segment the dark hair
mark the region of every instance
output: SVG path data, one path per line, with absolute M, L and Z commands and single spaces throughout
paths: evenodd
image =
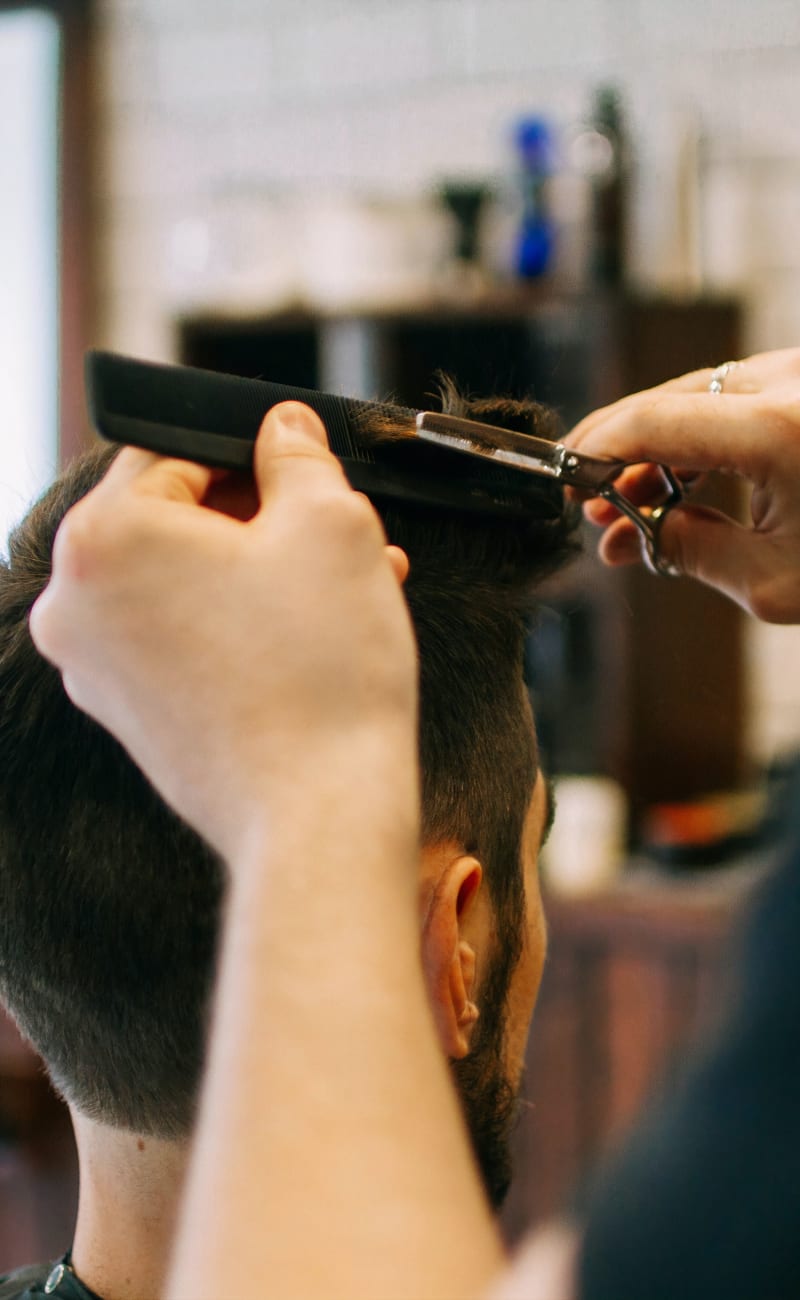
M 49 578 L 53 537 L 64 514 L 104 473 L 115 450 L 106 448 L 82 456 L 39 501 L 10 537 L 8 561 L 0 566 L 0 994 L 45 1061 L 57 1087 L 82 1112 L 116 1126 L 167 1137 L 185 1134 L 191 1126 L 202 1060 L 223 882 L 222 866 L 201 839 L 169 811 L 119 744 L 69 702 L 57 672 L 36 653 L 27 628 L 30 608 Z M 520 862 L 522 828 L 536 773 L 535 739 L 522 678 L 523 639 L 533 584 L 572 551 L 573 518 L 567 509 L 557 520 L 506 521 L 393 505 L 380 509 L 389 538 L 405 548 L 412 564 L 406 591 L 418 638 L 421 668 L 421 754 L 425 842 L 455 838 L 484 862 L 498 930 L 503 936 L 493 977 L 502 999 L 519 952 L 518 931 L 524 893 Z M 540 431 L 548 413 L 531 403 L 466 405 L 450 393 L 449 408 Z M 483 1011 L 479 1044 L 497 1056 L 501 1043 Z

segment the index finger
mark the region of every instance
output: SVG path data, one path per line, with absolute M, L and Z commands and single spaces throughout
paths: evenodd
M 760 395 L 723 395 L 651 390 L 622 400 L 581 422 L 565 439 L 567 445 L 586 454 L 613 456 L 629 462 L 656 461 L 686 470 L 703 471 L 726 470 L 757 479 L 768 467 L 770 448 L 770 416 Z
M 115 456 L 108 470 L 94 491 L 113 491 L 135 482 L 138 491 L 174 501 L 197 502 L 201 501 L 218 471 L 189 461 L 164 457 L 152 451 L 126 446 Z

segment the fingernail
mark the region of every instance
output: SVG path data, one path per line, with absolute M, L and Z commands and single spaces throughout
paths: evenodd
M 273 418 L 281 430 L 294 434 L 301 434 L 312 439 L 321 446 L 328 447 L 328 441 L 324 425 L 319 417 L 307 406 L 302 403 L 294 401 L 288 401 L 280 404 L 273 409 Z

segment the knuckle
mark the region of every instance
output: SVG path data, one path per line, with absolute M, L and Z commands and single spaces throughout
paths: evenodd
M 354 544 L 378 537 L 380 533 L 377 517 L 367 498 L 356 492 L 348 492 L 326 495 L 321 501 L 318 508 L 318 518 L 331 535 L 346 543 Z
M 62 672 L 62 684 L 65 692 L 72 704 L 79 708 L 83 706 L 83 698 L 79 682 L 70 672 Z
M 633 464 L 640 464 L 647 459 L 646 450 L 648 438 L 659 429 L 664 413 L 665 396 L 649 390 L 634 396 L 628 403 L 620 406 L 612 422 L 599 431 L 588 450 L 600 454 L 625 457 Z
M 798 598 L 797 582 L 781 582 L 772 578 L 750 583 L 747 593 L 748 605 L 752 614 L 761 621 L 774 624 L 789 624 L 797 621 Z
M 71 508 L 61 521 L 53 545 L 53 571 L 56 576 L 69 580 L 86 581 L 114 568 L 121 550 L 129 549 L 135 539 L 131 534 L 137 530 L 133 515 L 139 516 L 138 533 L 143 537 L 143 530 L 147 523 L 149 512 L 137 511 L 117 500 L 115 509 L 109 509 L 104 497 L 96 500 L 93 491 Z
M 679 536 L 673 536 L 670 540 L 669 546 L 661 548 L 661 561 L 677 574 L 688 577 L 695 577 L 691 554 Z
M 769 353 L 762 353 L 753 360 L 766 361 L 773 363 L 777 360 L 782 363 L 787 370 L 796 374 L 800 373 L 800 347 L 793 347 L 785 350 L 781 353 L 774 355 Z
M 787 399 L 785 395 L 777 399 L 768 392 L 762 395 L 759 404 L 759 415 L 769 439 L 770 456 L 774 455 L 775 449 L 779 450 L 789 445 L 796 445 L 800 434 L 800 393 L 796 399 Z
M 664 529 L 661 534 L 661 552 L 664 560 L 682 575 L 689 577 L 698 576 L 698 569 L 696 549 L 692 544 L 692 532 L 683 510 L 677 509 L 668 516 Z
M 383 530 L 379 518 L 371 501 L 364 493 L 352 491 L 349 495 L 350 499 L 349 505 L 355 519 L 359 520 L 364 530 L 383 537 Z
M 101 531 L 89 500 L 85 499 L 70 509 L 63 518 L 57 531 L 53 546 L 53 569 L 67 577 L 79 577 L 84 573 L 91 557 L 101 539 Z
M 665 406 L 665 395 L 657 390 L 648 390 L 640 395 L 637 409 L 632 418 L 638 423 L 643 423 L 647 425 L 658 420 L 662 414 Z
M 747 601 L 751 612 L 758 620 L 769 623 L 783 621 L 777 616 L 778 610 L 775 602 L 773 593 L 769 586 L 761 583 L 750 584 L 747 594 Z
M 28 620 L 29 632 L 36 648 L 44 657 L 52 659 L 56 656 L 58 645 L 58 621 L 54 618 L 51 591 L 47 588 L 33 605 L 30 612 Z

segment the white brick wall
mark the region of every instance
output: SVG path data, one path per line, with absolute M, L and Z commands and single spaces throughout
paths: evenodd
M 633 263 L 639 278 L 662 284 L 674 274 L 674 180 L 681 135 L 691 119 L 706 136 L 708 214 L 707 265 L 713 283 L 735 284 L 757 301 L 753 343 L 770 346 L 800 337 L 800 310 L 785 292 L 780 307 L 771 307 L 772 289 L 800 267 L 796 233 L 800 190 L 800 9 L 795 0 L 706 0 L 566 0 L 558 6 L 539 0 L 234 0 L 104 0 L 101 44 L 106 132 L 100 200 L 108 225 L 122 227 L 110 271 L 110 296 L 135 273 L 142 295 L 148 286 L 166 312 L 164 263 L 150 257 L 140 264 L 137 219 L 153 227 L 164 259 L 171 225 L 185 215 L 203 216 L 226 195 L 235 215 L 237 193 L 285 187 L 312 196 L 320 187 L 341 186 L 382 193 L 420 191 L 444 173 L 509 174 L 511 122 L 523 111 L 543 111 L 560 127 L 578 119 L 599 80 L 615 81 L 624 93 L 637 159 Z M 726 211 L 740 214 L 720 232 L 720 194 Z M 129 257 L 123 251 L 129 233 L 133 248 Z
M 281 219 L 287 238 L 303 226 L 292 222 L 292 204 L 343 190 L 375 196 L 421 194 L 443 174 L 507 174 L 511 163 L 509 128 L 521 111 L 542 111 L 563 127 L 579 118 L 599 81 L 615 82 L 623 92 L 638 163 L 631 264 L 641 281 L 673 283 L 677 270 L 673 195 L 681 135 L 690 119 L 704 132 L 706 163 L 706 265 L 710 284 L 738 287 L 750 305 L 749 347 L 760 348 L 800 343 L 800 9 L 798 0 L 491 0 L 192 0 L 103 0 L 101 30 L 103 133 L 97 203 L 101 225 L 101 338 L 106 344 L 153 356 L 168 356 L 172 346 L 171 319 L 188 272 L 174 264 L 175 231 L 207 227 L 211 247 L 207 269 L 210 293 L 220 273 L 221 245 L 240 245 L 239 258 L 260 257 L 268 283 L 268 259 L 281 259 Z M 800 637 L 791 631 L 756 630 L 751 640 L 754 749 L 761 754 L 800 739 Z M 258 204 L 271 213 L 260 246 L 252 215 Z

